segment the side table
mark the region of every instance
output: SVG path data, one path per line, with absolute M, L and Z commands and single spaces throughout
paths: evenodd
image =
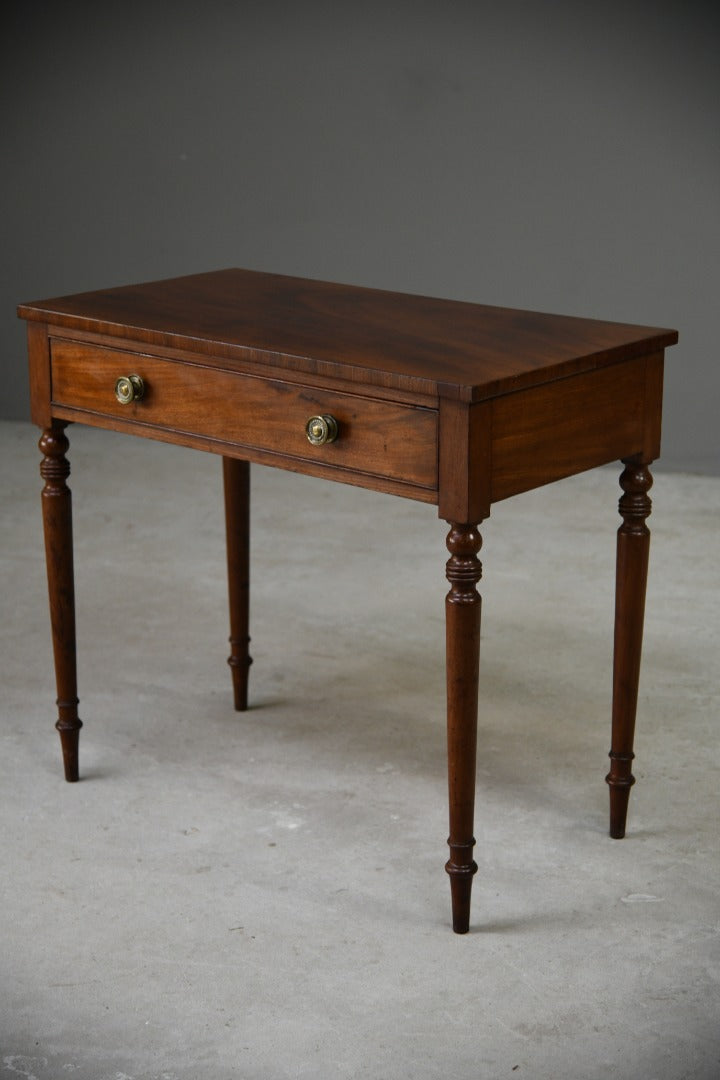
M 611 837 L 624 837 L 629 797 L 649 546 L 650 464 L 659 455 L 664 348 L 677 342 L 676 331 L 449 301 L 228 268 L 220 271 L 24 304 L 17 311 L 27 322 L 33 421 L 42 428 L 43 511 L 61 743 L 66 780 L 78 780 L 78 717 L 71 506 L 66 427 L 76 422 L 218 453 L 223 459 L 230 603 L 231 665 L 236 710 L 248 707 L 249 463 L 262 463 L 434 504 L 448 525 L 446 636 L 450 875 L 453 929 L 463 934 L 469 927 L 473 858 L 480 621 L 480 525 L 496 501 L 618 459 L 623 462 L 617 553 L 613 699 L 609 783 Z

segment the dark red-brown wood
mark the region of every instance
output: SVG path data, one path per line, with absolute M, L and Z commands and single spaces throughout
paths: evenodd
M 66 456 L 69 444 L 62 422 L 56 422 L 42 434 L 39 447 L 44 456 L 40 468 L 45 483 L 42 492 L 42 505 L 52 634 L 56 677 L 58 717 L 56 727 L 60 736 L 66 781 L 78 781 L 78 755 L 79 733 L 82 723 L 78 715 L 74 583 L 71 492 L 66 482 L 70 469 Z
M 483 571 L 477 555 L 481 546 L 481 537 L 475 525 L 450 523 L 446 544 L 450 555 L 446 565 L 446 575 L 451 586 L 446 598 L 446 656 L 448 769 L 449 785 L 450 857 L 446 865 L 451 885 L 453 928 L 456 933 L 467 933 L 469 926 L 472 879 L 478 868 L 473 858 L 476 761 L 481 599 L 476 587 Z
M 234 359 L 260 359 L 277 374 L 285 368 L 317 376 L 342 377 L 369 388 L 373 385 L 474 401 L 662 349 L 678 340 L 675 331 L 446 300 L 237 269 L 225 270 L 23 304 L 18 310 L 24 318 L 164 347 L 190 347 L 195 354 Z
M 28 354 L 31 406 L 31 419 L 41 430 L 51 426 L 53 417 L 51 406 L 52 398 L 50 345 L 47 326 L 41 322 L 30 321 L 27 325 Z
M 52 398 L 54 406 L 69 408 L 74 419 L 101 419 L 105 426 L 133 430 L 134 425 L 203 436 L 217 445 L 224 443 L 258 448 L 281 457 L 322 462 L 328 469 L 345 469 L 381 476 L 433 491 L 437 489 L 437 412 L 433 409 L 379 400 L 359 394 L 347 394 L 266 378 L 162 359 L 64 340 L 52 341 Z M 340 438 L 323 448 L 313 448 L 306 438 L 305 425 L 310 416 L 330 412 L 340 424 Z M 116 400 L 114 389 L 118 375 L 136 373 L 144 379 L 145 391 L 141 400 L 124 406 Z
M 624 838 L 630 789 L 635 780 L 632 774 L 633 748 L 639 683 L 650 538 L 646 520 L 651 512 L 651 500 L 648 494 L 653 482 L 647 463 L 638 458 L 624 460 L 625 467 L 620 480 L 623 493 L 619 501 L 619 511 L 623 519 L 617 535 L 616 592 L 611 749 L 610 753 L 611 767 L 606 779 L 610 789 L 610 835 L 614 838 Z
M 250 485 L 250 467 L 247 461 L 223 457 L 223 466 L 230 618 L 230 638 L 231 652 L 227 662 L 231 667 L 235 710 L 246 711 L 248 704 L 248 673 L 252 660 L 249 654 L 249 602 L 250 548 L 249 525 Z
M 215 452 L 224 458 L 233 687 L 236 709 L 247 706 L 249 558 L 249 461 L 435 503 L 441 518 L 449 522 L 446 607 L 450 874 L 455 931 L 468 931 L 472 877 L 480 622 L 480 523 L 499 500 L 613 460 L 624 461 L 617 555 L 614 684 L 610 775 L 611 835 L 623 836 L 630 787 L 648 556 L 649 464 L 659 455 L 664 348 L 677 342 L 676 331 L 457 302 L 233 269 L 24 304 L 18 313 L 27 320 L 32 418 L 43 430 L 43 505 L 61 736 L 67 779 L 77 779 L 77 714 L 71 513 L 64 422 L 72 421 Z M 329 413 L 338 422 L 338 439 L 316 448 L 308 443 L 304 428 L 308 416 Z M 115 378 L 132 373 L 146 380 L 145 396 L 127 406 L 114 399 Z

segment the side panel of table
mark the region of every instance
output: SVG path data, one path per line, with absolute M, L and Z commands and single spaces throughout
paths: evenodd
M 662 351 L 473 404 L 444 399 L 440 401 L 439 492 L 439 514 L 444 520 L 477 524 L 489 515 L 491 504 L 586 470 L 639 454 L 648 462 L 659 457 L 663 368 Z
M 659 456 L 663 363 L 663 353 L 656 353 L 503 397 L 493 402 L 492 425 L 492 473 L 491 498 L 493 502 L 600 465 L 638 454 L 650 461 Z

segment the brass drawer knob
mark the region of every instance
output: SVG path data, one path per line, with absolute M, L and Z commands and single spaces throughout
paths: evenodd
M 338 423 L 334 417 L 328 414 L 320 416 L 313 416 L 307 422 L 305 430 L 309 442 L 315 446 L 321 446 L 335 441 L 338 435 Z
M 133 374 L 128 376 L 123 376 L 117 379 L 115 386 L 115 395 L 119 403 L 124 405 L 143 399 L 145 388 L 143 380 L 140 376 Z

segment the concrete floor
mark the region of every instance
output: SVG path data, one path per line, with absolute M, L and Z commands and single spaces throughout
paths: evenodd
M 230 698 L 220 461 L 208 455 L 79 428 L 71 429 L 78 607 L 82 783 L 67 786 L 61 778 L 40 524 L 37 434 L 30 425 L 6 423 L 0 426 L 2 461 L 2 761 L 0 1076 L 33 1080 L 131 1080 L 529 1078 L 536 1080 L 716 1080 L 720 1075 L 720 947 L 717 772 L 720 480 L 658 474 L 654 490 L 653 544 L 634 786 L 626 841 L 608 839 L 606 786 L 617 468 L 604 469 L 498 505 L 484 528 L 484 611 L 473 932 L 460 938 L 449 929 L 444 748 L 443 572 L 445 527 L 431 507 L 263 468 L 253 470 L 252 710 L 235 715 Z

